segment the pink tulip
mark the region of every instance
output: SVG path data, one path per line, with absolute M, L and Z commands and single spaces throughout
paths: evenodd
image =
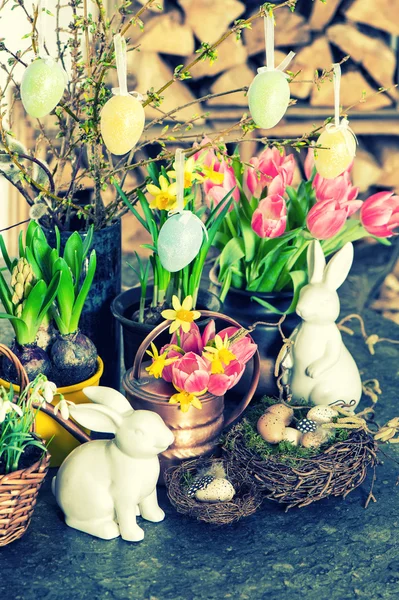
M 173 364 L 172 369 L 172 381 L 175 387 L 190 393 L 199 394 L 204 392 L 208 387 L 210 375 L 208 363 L 204 359 L 193 352 L 189 352 Z
M 311 147 L 309 147 L 307 155 L 304 164 L 304 170 L 307 180 L 310 180 L 312 175 L 315 164 L 314 157 L 314 149 Z
M 284 232 L 286 228 L 287 216 L 287 209 L 284 199 L 279 195 L 271 195 L 261 200 L 257 208 L 253 213 L 251 226 L 255 233 L 262 238 L 273 238 L 281 236 Z
M 393 230 L 399 227 L 399 196 L 395 195 L 391 192 L 386 191 L 374 194 L 367 199 L 363 204 L 360 213 L 360 219 L 367 232 L 377 237 L 389 237 L 395 234 Z
M 317 201 L 331 200 L 333 199 L 339 201 L 340 203 L 350 201 L 354 201 L 357 197 L 360 188 L 352 186 L 352 184 L 349 173 L 346 170 L 343 174 L 333 179 L 326 179 L 317 174 L 315 175 L 312 186 L 314 188 Z
M 317 239 L 328 239 L 337 234 L 344 225 L 348 216 L 348 213 L 346 208 L 340 206 L 340 202 L 333 200 L 325 200 L 316 203 L 310 210 L 307 217 L 307 226 L 311 234 Z
M 229 350 L 233 353 L 239 363 L 240 362 L 243 366 L 250 360 L 257 350 L 257 346 L 250 337 L 247 335 L 243 337 L 229 345 Z M 223 341 L 226 337 L 231 338 L 239 329 L 233 326 L 225 328 L 218 333 Z
M 168 358 L 179 357 L 183 357 L 182 353 L 170 347 L 173 346 L 179 346 L 184 353 L 189 353 L 189 352 L 200 355 L 210 339 L 215 337 L 215 322 L 212 318 L 204 329 L 203 333 L 201 334 L 198 326 L 195 322 L 191 323 L 190 331 L 187 333 L 180 331 L 180 346 L 178 343 L 176 332 L 172 335 L 170 343 L 162 347 L 160 351 L 160 355 L 168 350 Z M 172 382 L 172 371 L 173 363 L 164 367 L 162 377 L 166 382 Z
M 284 186 L 291 185 L 293 177 L 295 165 L 295 159 L 293 155 L 286 156 L 284 151 L 281 155 L 277 148 L 267 148 L 261 153 L 259 157 L 252 157 L 249 162 L 252 165 L 246 169 L 244 180 L 249 190 L 253 196 L 260 198 L 263 189 L 269 185 L 274 178 L 281 174 L 283 179 Z M 277 193 L 268 190 L 268 194 Z
M 240 200 L 240 193 L 234 171 L 232 167 L 228 165 L 226 161 L 219 162 L 218 172 L 224 174 L 223 184 L 219 185 L 215 185 L 211 180 L 206 180 L 204 183 L 204 190 L 206 194 L 206 201 L 209 206 L 218 206 L 225 196 L 232 190 L 234 190 L 232 194 L 233 199 L 237 202 Z M 229 210 L 232 210 L 233 206 L 231 205 Z
M 204 165 L 209 166 L 215 161 L 218 163 L 220 162 L 217 160 L 214 148 L 210 146 L 201 150 L 200 147 L 212 143 L 212 141 L 209 137 L 205 136 L 202 140 L 200 144 L 194 143 L 193 146 L 195 148 L 199 148 L 199 151 L 194 154 L 194 160 L 197 161 L 201 158 Z
M 223 374 L 212 374 L 209 380 L 208 391 L 217 396 L 223 396 L 226 392 L 237 384 L 241 377 L 246 367 L 236 360 L 232 360 L 229 365 L 225 367 Z

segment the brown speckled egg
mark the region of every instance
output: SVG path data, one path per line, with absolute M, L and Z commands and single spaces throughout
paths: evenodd
M 294 445 L 294 446 L 298 446 L 299 442 L 300 442 L 302 437 L 302 433 L 298 430 L 294 428 L 290 427 L 286 427 L 284 432 L 283 441 L 286 441 Z
M 231 501 L 235 494 L 235 490 L 231 483 L 227 479 L 223 478 L 215 478 L 212 482 L 207 485 L 204 489 L 197 490 L 195 494 L 196 499 L 202 502 L 216 503 L 221 502 L 227 502 Z
M 307 414 L 307 418 L 316 422 L 320 424 L 331 422 L 333 418 L 338 416 L 338 412 L 330 406 L 314 406 L 309 410 Z
M 301 444 L 304 448 L 318 448 L 325 440 L 325 436 L 321 433 L 317 431 L 315 432 L 308 432 L 302 435 Z
M 272 414 L 277 416 L 284 421 L 284 423 L 287 427 L 291 423 L 294 413 L 293 409 L 283 404 L 274 404 L 267 409 L 267 413 Z
M 272 444 L 276 444 L 282 441 L 284 435 L 285 425 L 283 420 L 277 416 L 273 414 L 267 412 L 259 418 L 257 425 L 257 430 L 259 434 L 266 441 Z

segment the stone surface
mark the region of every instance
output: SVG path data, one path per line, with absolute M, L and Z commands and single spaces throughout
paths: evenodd
M 41 492 L 30 529 L 22 539 L 0 550 L 0 597 L 4 600 L 101 600 L 105 599 L 160 600 L 320 600 L 347 600 L 354 599 L 391 600 L 398 597 L 399 573 L 399 518 L 398 514 L 399 490 L 395 485 L 399 472 L 399 459 L 399 448 L 385 446 L 374 489 L 377 503 L 371 503 L 367 510 L 363 509 L 370 487 L 370 479 L 360 488 L 353 491 L 346 499 L 328 499 L 302 509 L 293 509 L 286 514 L 281 506 L 266 501 L 259 512 L 235 525 L 222 529 L 194 522 L 177 514 L 168 502 L 164 490 L 160 490 L 160 503 L 166 512 L 165 522 L 158 524 L 142 522 L 146 537 L 140 544 L 130 544 L 118 539 L 106 543 L 66 527 L 50 491 L 50 475 Z M 365 306 L 371 288 L 389 262 L 391 250 L 374 246 L 358 259 L 349 280 L 341 292 L 343 314 L 362 310 L 368 332 L 399 340 L 399 327 L 383 319 Z M 397 398 L 399 347 L 385 343 L 377 344 L 375 357 L 371 356 L 359 335 L 351 337 L 344 333 L 345 342 L 356 358 L 364 378 L 378 378 L 383 392 L 378 408 L 378 421 L 382 423 L 399 413 Z

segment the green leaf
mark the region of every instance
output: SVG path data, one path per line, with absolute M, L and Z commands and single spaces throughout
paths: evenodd
M 71 271 L 74 279 L 75 287 L 79 284 L 80 275 L 82 266 L 83 256 L 83 243 L 79 233 L 75 231 L 68 239 L 65 245 L 63 256 Z
M 90 255 L 89 263 L 86 275 L 83 283 L 73 307 L 73 309 L 69 325 L 70 333 L 74 333 L 78 327 L 81 314 L 85 302 L 93 281 L 96 269 L 96 253 L 93 249 Z
M 62 273 L 58 272 L 54 274 L 54 275 L 47 289 L 38 318 L 39 326 L 45 316 L 49 311 L 55 300 L 61 281 Z
M 88 254 L 89 251 L 91 247 L 94 233 L 94 225 L 92 224 L 89 228 L 83 242 L 83 255 L 82 260 L 84 260 Z
M 245 256 L 244 243 L 241 238 L 236 237 L 231 239 L 224 248 L 220 256 L 219 263 L 220 267 L 219 276 L 219 280 L 223 281 L 227 270 L 234 264 L 238 262 Z
M 240 222 L 241 228 L 245 249 L 245 261 L 250 262 L 254 259 L 256 251 L 257 241 L 258 237 L 252 229 L 250 221 L 242 214 Z
M 137 193 L 144 215 L 148 228 L 155 246 L 157 245 L 158 235 L 158 229 L 154 217 L 154 215 L 151 209 L 147 200 L 142 192 L 138 189 Z
M 25 344 L 34 342 L 34 337 L 32 340 L 29 335 L 29 331 L 25 323 L 22 319 L 11 314 L 0 313 L 0 319 L 8 319 L 11 323 L 14 329 L 16 335 L 16 339 L 18 343 L 22 345 Z
M 61 250 L 61 238 L 59 230 L 57 226 L 55 226 L 56 247 L 57 254 L 59 257 Z
M 58 288 L 57 297 L 57 303 L 61 319 L 68 329 L 75 300 L 74 284 L 70 270 L 64 258 L 60 257 L 54 262 L 53 271 L 55 275 L 59 271 L 61 274 L 60 284 Z
M 306 271 L 294 271 L 289 274 L 291 278 L 293 283 L 293 299 L 289 307 L 285 312 L 281 311 L 268 302 L 262 299 L 252 295 L 251 299 L 257 302 L 269 310 L 269 311 L 279 315 L 286 314 L 291 314 L 295 311 L 301 289 L 306 284 L 307 280 L 307 275 Z
M 12 295 L 8 286 L 1 272 L 0 273 L 0 299 L 6 312 L 12 315 L 13 313 Z
M 47 283 L 51 278 L 50 256 L 52 249 L 49 245 L 46 240 L 36 235 L 32 243 L 32 248 L 34 257 L 38 265 L 43 277 Z
M 141 216 L 136 209 L 131 203 L 120 187 L 116 182 L 114 182 L 114 186 L 117 190 L 120 197 L 124 203 L 129 209 L 135 217 L 146 230 L 149 231 L 149 227 L 146 222 Z
M 25 243 L 26 247 L 30 248 L 32 244 L 33 240 L 37 233 L 37 230 L 39 226 L 36 221 L 31 221 L 27 229 L 25 237 Z
M 40 279 L 34 286 L 30 292 L 29 295 L 24 304 L 24 307 L 22 311 L 21 318 L 26 324 L 29 329 L 31 328 L 32 324 L 36 321 L 38 316 L 44 299 L 47 291 L 47 286 L 43 279 Z
M 147 171 L 154 185 L 159 186 L 159 172 L 157 167 L 155 163 L 149 163 L 147 166 Z
M 143 248 L 148 249 L 154 252 L 157 252 L 157 248 L 153 245 L 149 244 L 141 244 L 140 247 Z
M 12 263 L 7 251 L 7 249 L 2 235 L 0 235 L 0 250 L 2 254 L 3 258 L 10 273 L 12 272 Z

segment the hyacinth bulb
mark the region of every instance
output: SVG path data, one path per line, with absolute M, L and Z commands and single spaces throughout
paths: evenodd
M 262 71 L 256 75 L 249 88 L 248 95 L 249 108 L 253 119 L 256 125 L 264 129 L 270 129 L 277 125 L 286 113 L 290 99 L 290 91 L 287 79 L 283 72 L 278 70 L 271 71 Z
M 21 99 L 26 112 L 31 116 L 37 118 L 41 118 L 49 114 L 57 105 L 61 99 L 64 93 L 66 82 L 66 76 L 65 72 L 60 64 L 52 59 L 41 59 L 39 58 L 30 64 L 25 71 L 21 83 Z
M 184 211 L 170 217 L 164 224 L 161 229 L 158 240 L 158 253 L 160 261 L 163 267 L 170 272 L 175 272 L 182 269 L 192 262 L 199 252 L 203 241 L 203 231 L 202 224 L 199 218 L 189 211 Z
M 109 99 L 102 109 L 101 114 L 101 132 L 104 143 L 109 151 L 113 154 L 118 155 L 122 155 L 131 151 L 141 136 L 144 128 L 145 120 L 145 113 L 142 104 L 138 99 L 131 95 L 116 95 Z
M 356 141 L 354 135 L 348 130 L 344 131 L 334 128 L 329 129 L 325 129 L 320 136 L 317 143 L 323 148 L 317 148 L 315 155 L 315 166 L 317 171 L 323 178 L 332 179 L 342 174 L 350 165 L 356 153 Z

